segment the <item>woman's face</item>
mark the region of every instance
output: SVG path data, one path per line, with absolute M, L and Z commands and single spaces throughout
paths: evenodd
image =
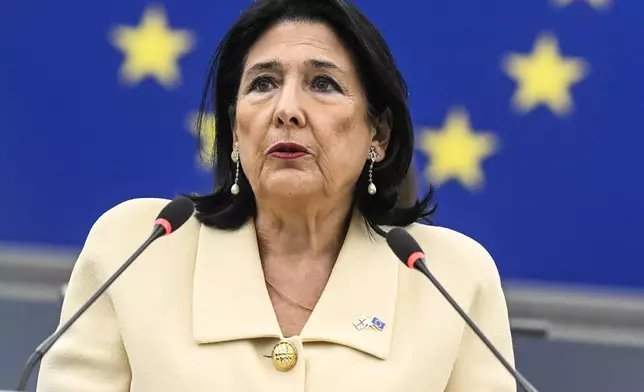
M 375 146 L 379 161 L 383 159 L 385 144 L 373 141 L 374 130 L 367 118 L 367 104 L 364 91 L 351 58 L 332 30 L 323 24 L 303 22 L 284 22 L 267 31 L 250 49 L 244 68 L 237 101 L 234 128 L 234 139 L 239 148 L 241 164 L 257 198 L 274 197 L 350 195 L 368 157 L 369 147 Z

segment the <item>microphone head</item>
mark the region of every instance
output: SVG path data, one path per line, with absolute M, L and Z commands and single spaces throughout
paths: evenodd
M 401 262 L 411 268 L 413 268 L 417 260 L 424 258 L 424 254 L 421 247 L 413 237 L 405 230 L 399 227 L 395 227 L 387 233 L 386 240 L 393 253 L 398 257 Z
M 194 213 L 194 204 L 190 199 L 184 196 L 175 199 L 166 205 L 161 211 L 154 223 L 161 226 L 165 229 L 165 235 L 167 235 L 181 227 Z

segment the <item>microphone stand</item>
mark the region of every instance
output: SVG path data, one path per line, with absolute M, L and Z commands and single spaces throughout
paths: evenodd
M 21 375 L 20 381 L 17 389 L 13 391 L 12 390 L 6 391 L 0 390 L 0 392 L 25 392 L 29 378 L 36 365 L 49 350 L 52 346 L 76 321 L 112 284 L 138 257 L 152 242 L 166 234 L 165 228 L 159 225 L 156 225 L 153 232 L 148 238 L 112 276 L 74 313 L 68 321 L 41 343 L 28 359 Z
M 494 355 L 498 360 L 515 379 L 524 391 L 529 392 L 539 392 L 522 374 L 514 369 L 488 339 L 477 326 L 469 317 L 428 269 L 422 259 L 415 263 L 414 268 L 418 270 L 430 280 L 443 296 L 459 314 L 461 317 Z

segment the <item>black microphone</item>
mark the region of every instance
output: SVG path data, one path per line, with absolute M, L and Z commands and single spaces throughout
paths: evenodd
M 68 321 L 39 345 L 35 351 L 29 358 L 23 370 L 17 392 L 25 392 L 28 380 L 35 366 L 49 350 L 52 346 L 76 321 L 114 282 L 152 242 L 161 237 L 169 234 L 180 228 L 192 215 L 194 211 L 194 206 L 191 200 L 186 197 L 179 197 L 166 205 L 161 211 L 154 222 L 153 230 L 151 234 L 148 238 L 130 257 L 80 308 Z
M 386 239 L 389 246 L 396 256 L 406 265 L 410 268 L 418 270 L 430 280 L 439 291 L 495 356 L 512 375 L 525 392 L 538 392 L 523 375 L 514 369 L 457 303 L 427 268 L 425 262 L 425 255 L 420 246 L 411 235 L 401 228 L 396 227 L 391 230 L 387 233 Z

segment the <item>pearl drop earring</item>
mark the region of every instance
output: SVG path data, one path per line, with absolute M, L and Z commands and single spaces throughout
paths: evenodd
M 237 146 L 236 144 L 232 155 L 232 159 L 236 164 L 236 172 L 235 177 L 234 184 L 232 185 L 230 190 L 232 195 L 238 195 L 240 191 L 239 184 L 238 186 L 239 176 L 240 163 L 239 154 L 239 150 Z
M 377 190 L 376 186 L 373 182 L 373 167 L 378 155 L 377 154 L 375 149 L 372 145 L 369 149 L 368 158 L 369 156 L 370 164 L 368 176 L 369 184 L 367 189 L 369 194 L 372 195 L 376 194 Z

